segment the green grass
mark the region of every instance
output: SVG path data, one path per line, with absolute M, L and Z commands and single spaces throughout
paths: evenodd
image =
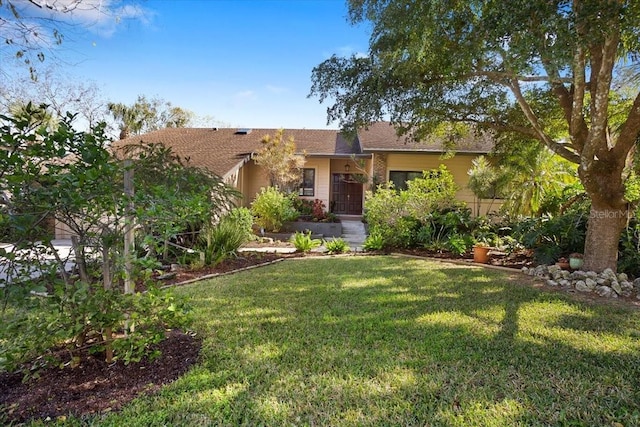
M 640 425 L 640 311 L 610 305 L 579 302 L 562 293 L 550 293 L 519 284 L 502 272 L 396 257 L 351 257 L 294 260 L 181 288 L 178 292 L 187 295 L 196 309 L 196 331 L 204 339 L 201 363 L 158 395 L 137 399 L 119 413 L 81 421 L 112 426 L 209 425 L 364 425 L 443 426 Z

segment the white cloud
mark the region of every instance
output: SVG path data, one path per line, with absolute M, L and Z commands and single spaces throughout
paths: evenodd
M 256 100 L 257 96 L 255 92 L 251 90 L 243 90 L 236 93 L 232 95 L 231 104 L 232 108 L 239 108 L 244 107 Z
M 276 94 L 281 94 L 289 91 L 289 89 L 287 88 L 274 85 L 266 85 L 266 90 L 271 93 Z

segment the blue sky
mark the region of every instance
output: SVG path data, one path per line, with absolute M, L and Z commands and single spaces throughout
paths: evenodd
M 63 55 L 71 65 L 67 71 L 81 79 L 95 81 L 109 101 L 132 103 L 139 94 L 159 97 L 202 116 L 209 116 L 231 126 L 261 128 L 336 128 L 337 124 L 326 125 L 326 104 L 320 104 L 316 98 L 307 99 L 312 68 L 333 54 L 344 55 L 367 52 L 368 32 L 364 26 L 351 26 L 347 19 L 346 3 L 340 0 L 235 0 L 149 0 L 138 3 L 142 9 L 131 15 L 136 18 L 122 19 L 117 26 L 94 25 L 87 30 L 73 33 L 63 44 Z

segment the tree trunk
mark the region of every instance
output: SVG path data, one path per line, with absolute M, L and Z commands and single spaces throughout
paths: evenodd
M 627 222 L 628 210 L 616 208 L 600 203 L 592 202 L 585 243 L 585 254 L 584 270 L 591 271 L 601 272 L 607 268 L 610 268 L 615 271 L 617 267 L 618 247 L 621 233 Z

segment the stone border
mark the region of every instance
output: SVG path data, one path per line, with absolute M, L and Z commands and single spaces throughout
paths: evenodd
M 235 270 L 219 273 L 214 273 L 176 283 L 164 285 L 159 288 L 164 289 L 186 285 L 194 283 L 201 281 L 223 276 L 234 274 L 245 271 L 274 264 L 280 262 L 284 261 L 288 258 L 279 258 L 272 261 L 267 262 L 246 267 Z

